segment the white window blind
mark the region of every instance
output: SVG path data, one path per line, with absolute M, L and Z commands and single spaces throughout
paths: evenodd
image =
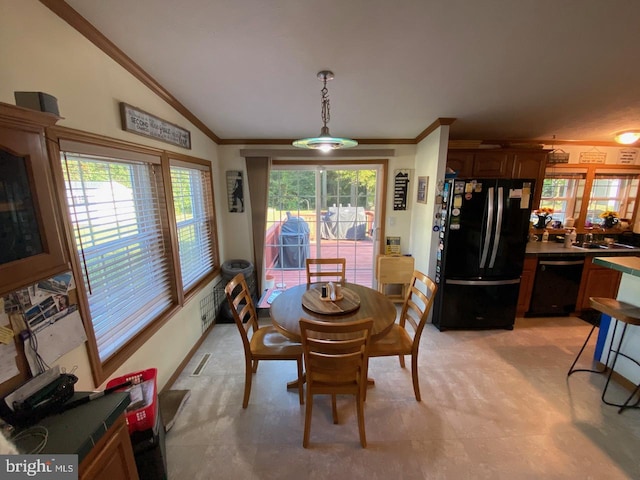
M 213 204 L 210 172 L 196 165 L 189 166 L 183 162 L 172 162 L 171 169 L 171 177 L 173 197 L 176 218 L 183 289 L 187 290 L 214 268 L 216 260 L 215 255 L 213 228 Z
M 164 199 L 159 165 L 138 161 L 126 161 L 119 157 L 109 158 L 79 154 L 69 151 L 61 153 L 68 202 L 93 325 L 100 358 L 104 361 L 135 336 L 172 303 L 171 279 L 163 232 Z
M 638 193 L 639 175 L 634 173 L 627 174 L 602 172 L 596 174 L 592 186 L 591 195 L 588 206 L 587 219 L 593 223 L 601 223 L 600 214 L 608 210 L 617 212 L 618 216 L 624 218 L 632 218 L 636 198 Z
M 552 219 L 560 221 L 564 223 L 568 217 L 577 217 L 581 206 L 580 202 L 575 201 L 579 198 L 578 192 L 581 186 L 584 191 L 584 180 L 585 174 L 575 173 L 568 173 L 550 174 L 548 172 L 543 185 L 540 207 L 552 208 L 553 212 Z

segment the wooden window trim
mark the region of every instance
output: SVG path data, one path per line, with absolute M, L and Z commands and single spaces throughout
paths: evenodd
M 162 159 L 163 169 L 163 176 L 170 181 L 165 182 L 165 195 L 169 209 L 169 223 L 172 251 L 179 252 L 178 245 L 177 225 L 170 178 L 170 169 L 172 162 L 177 164 L 182 163 L 193 168 L 202 167 L 210 173 L 210 185 L 212 197 L 212 224 L 217 227 L 217 220 L 215 200 L 214 177 L 214 173 L 211 162 L 182 154 L 165 152 Z M 216 227 L 213 243 L 214 256 L 215 258 L 213 270 L 198 281 L 185 292 L 182 288 L 178 288 L 178 304 L 183 305 L 209 283 L 220 273 L 221 263 L 219 251 L 219 244 Z M 181 286 L 183 282 L 181 276 L 179 255 L 173 255 L 173 268 L 176 273 L 177 281 L 177 285 Z
M 583 233 L 585 220 L 586 220 L 588 203 L 591 197 L 592 187 L 596 174 L 602 173 L 627 175 L 637 173 L 640 168 L 636 165 L 590 164 L 557 164 L 552 166 L 548 166 L 545 173 L 545 178 L 549 175 L 562 175 L 563 172 L 570 173 L 580 172 L 585 174 L 585 188 L 582 197 L 583 200 L 579 215 L 575 220 L 575 225 L 578 233 Z M 633 216 L 630 220 L 630 224 L 633 225 L 638 217 L 639 211 L 638 201 L 636 201 Z
M 220 272 L 219 264 L 185 295 L 179 281 L 179 260 L 176 249 L 177 243 L 175 223 L 175 214 L 170 193 L 169 157 L 200 164 L 211 165 L 208 161 L 165 150 L 158 149 L 65 127 L 54 126 L 47 129 L 47 138 L 49 142 L 49 158 L 54 179 L 55 191 L 62 213 L 62 225 L 71 259 L 72 270 L 76 279 L 83 279 L 80 262 L 76 251 L 72 225 L 69 217 L 63 171 L 60 159 L 59 141 L 62 139 L 133 152 L 144 155 L 152 155 L 161 157 L 162 170 L 164 179 L 165 207 L 169 226 L 164 233 L 170 246 L 170 251 L 168 260 L 173 272 L 171 284 L 173 299 L 171 306 L 108 359 L 101 361 L 99 356 L 86 293 L 83 281 L 76 281 L 78 293 L 78 305 L 87 334 L 87 348 L 89 361 L 95 386 L 102 384 L 126 361 L 176 314 L 181 311 L 186 301 L 191 298 L 208 285 Z M 215 235 L 216 255 L 219 260 L 217 223 L 215 223 Z M 213 188 L 213 168 L 212 170 L 212 190 Z

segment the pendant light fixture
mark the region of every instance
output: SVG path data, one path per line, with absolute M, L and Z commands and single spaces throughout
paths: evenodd
M 325 153 L 335 149 L 356 147 L 358 145 L 357 141 L 351 139 L 336 137 L 332 137 L 329 131 L 328 125 L 330 118 L 330 109 L 327 85 L 328 81 L 334 78 L 333 72 L 324 70 L 318 73 L 317 78 L 323 82 L 321 108 L 321 116 L 323 125 L 319 136 L 295 140 L 292 145 L 299 148 L 318 149 Z
M 626 131 L 616 134 L 615 139 L 616 142 L 625 145 L 630 145 L 636 143 L 640 138 L 640 131 L 636 130 L 635 131 Z

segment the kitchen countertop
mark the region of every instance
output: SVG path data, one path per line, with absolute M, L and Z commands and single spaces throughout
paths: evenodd
M 640 277 L 640 257 L 635 256 L 635 257 L 624 256 L 622 257 L 607 257 L 603 258 L 599 257 L 594 258 L 593 263 L 619 271 L 636 277 Z
M 636 247 L 617 246 L 613 246 L 606 248 L 583 248 L 574 246 L 569 248 L 565 248 L 563 243 L 551 242 L 541 242 L 528 242 L 526 248 L 525 256 L 530 257 L 553 255 L 585 255 L 602 257 L 615 256 L 635 256 L 640 255 L 640 248 Z

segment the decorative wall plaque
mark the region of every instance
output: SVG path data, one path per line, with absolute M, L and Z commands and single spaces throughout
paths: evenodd
M 243 178 L 243 171 L 226 171 L 227 184 L 227 188 L 229 212 L 241 213 L 244 212 Z
M 121 101 L 120 106 L 122 126 L 123 130 L 152 138 L 182 147 L 182 148 L 191 149 L 191 140 L 189 131 L 172 123 L 168 122 Z
M 606 152 L 601 152 L 596 149 L 585 152 L 580 152 L 579 157 L 579 163 L 584 164 L 604 164 L 606 161 L 606 156 L 607 156 Z
M 410 180 L 411 171 L 407 169 L 402 170 L 397 168 L 394 173 L 394 205 L 393 209 L 396 211 L 401 210 L 407 210 L 408 191 Z
M 636 165 L 638 157 L 639 149 L 620 149 L 618 157 L 618 163 L 625 165 Z
M 427 196 L 428 180 L 428 176 L 418 176 L 417 199 L 417 203 L 427 203 Z

